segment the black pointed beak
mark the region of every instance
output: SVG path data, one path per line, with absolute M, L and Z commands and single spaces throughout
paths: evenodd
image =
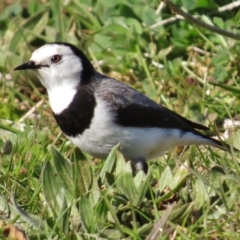
M 13 69 L 16 70 L 21 70 L 34 69 L 38 69 L 42 67 L 50 67 L 47 65 L 39 65 L 37 64 L 33 61 L 28 61 L 28 62 L 21 64 L 23 65 L 18 66 L 15 68 Z

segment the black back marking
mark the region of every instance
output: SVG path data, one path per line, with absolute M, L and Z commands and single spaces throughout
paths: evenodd
M 159 108 L 155 108 L 148 106 L 140 105 L 133 103 L 135 104 L 130 104 L 124 107 L 118 108 L 115 120 L 117 124 L 128 127 L 155 127 L 159 128 L 178 129 L 184 131 L 182 132 L 189 131 L 194 131 L 194 128 L 186 122 L 185 123 L 184 118 L 180 117 L 167 109 L 159 106 Z

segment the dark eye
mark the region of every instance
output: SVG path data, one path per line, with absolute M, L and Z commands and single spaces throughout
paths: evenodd
M 51 59 L 52 64 L 53 63 L 57 63 L 61 60 L 61 56 L 59 55 L 53 55 Z

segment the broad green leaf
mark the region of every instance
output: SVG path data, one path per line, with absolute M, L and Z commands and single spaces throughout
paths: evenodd
M 51 147 L 51 150 L 53 158 L 53 163 L 57 173 L 59 177 L 62 181 L 62 184 L 71 192 L 73 191 L 73 187 L 72 174 L 71 170 L 72 166 L 71 162 L 63 157 L 54 147 Z
M 207 190 L 208 185 L 207 187 L 200 179 L 197 179 L 195 183 L 193 189 L 194 199 L 194 205 L 196 210 L 198 210 L 204 205 L 208 203 L 209 203 L 209 198 Z
M 155 13 L 154 9 L 151 9 L 147 7 L 145 8 L 141 7 L 140 9 L 143 11 L 142 16 L 142 21 L 148 26 L 150 26 L 154 24 L 161 19 L 162 19 L 161 16 L 157 16 Z M 159 28 L 157 28 L 158 33 L 159 32 Z
M 116 181 L 116 186 L 118 190 L 119 191 L 128 198 L 133 205 L 138 192 L 135 186 L 132 173 L 124 172 L 123 173 L 123 174 L 118 177 Z
M 237 130 L 234 130 L 232 136 L 232 140 L 233 146 L 237 148 L 238 149 L 240 149 L 240 130 L 239 129 L 235 129 Z
M 79 202 L 79 212 L 82 223 L 84 228 L 87 233 L 93 233 L 95 230 L 96 221 L 95 220 L 95 215 L 93 209 L 93 207 L 90 201 L 87 197 L 88 196 L 82 195 Z
M 179 190 L 179 189 L 183 184 L 186 180 L 186 179 L 189 174 L 188 168 L 184 166 L 184 163 L 182 166 L 178 168 L 177 172 L 175 173 L 171 179 L 172 179 L 168 186 L 170 189 L 167 190 L 164 195 L 156 199 L 156 202 L 159 203 L 166 200 L 167 199 L 171 197 L 174 193 L 175 192 Z M 166 170 L 165 174 L 167 174 L 169 173 L 169 169 L 167 170 Z M 162 186 L 163 188 L 165 184 L 163 184 Z M 168 183 L 170 180 L 169 178 L 169 180 Z
M 171 190 L 173 190 L 179 188 L 183 183 L 186 179 L 189 174 L 188 168 L 184 165 L 186 164 L 182 164 L 177 170 L 177 171 L 173 176 L 172 180 L 169 186 Z
M 93 182 L 93 175 L 91 167 L 89 161 L 86 159 L 81 159 L 77 158 L 76 153 L 75 154 L 74 162 L 72 165 L 72 173 L 74 184 L 74 196 L 77 198 L 81 196 L 83 194 L 87 192 L 91 189 Z M 79 151 L 78 149 L 75 151 Z
M 112 1 L 106 0 L 102 0 L 101 3 L 107 8 L 111 8 L 119 4 L 127 3 L 127 1 L 125 0 L 118 0 Z
M 111 23 L 113 24 L 109 24 L 103 27 L 100 32 L 101 34 L 105 34 L 111 32 L 112 30 L 114 35 L 125 34 L 129 34 L 127 33 L 131 30 L 129 29 L 125 26 L 124 26 L 121 24 L 115 23 Z
M 110 172 L 111 173 L 113 171 L 115 163 L 116 163 L 117 153 L 117 149 L 119 148 L 120 144 L 118 144 L 114 147 L 113 147 L 106 160 L 100 173 L 100 178 L 102 182 L 103 182 L 105 175 L 106 172 Z
M 63 205 L 64 205 L 65 197 L 66 192 L 65 191 L 62 182 L 58 176 L 55 170 L 49 161 L 47 161 L 43 169 L 43 191 L 45 199 L 49 208 L 54 216 L 57 216 L 61 210 Z
M 0 10 L 3 18 L 4 15 L 7 19 L 8 17 L 8 16 L 12 14 L 16 15 L 21 14 L 22 9 L 22 5 L 18 3 L 14 3 L 8 6 L 4 6 L 6 7 L 3 9 L 0 8 Z
M 136 19 L 132 18 L 128 18 L 127 17 L 126 22 L 129 26 L 130 28 L 132 33 L 134 34 L 138 34 L 138 35 L 142 34 L 143 30 L 141 24 Z
M 118 176 L 123 172 L 126 165 L 126 161 L 121 153 L 121 151 L 120 153 L 117 149 L 116 154 L 116 176 Z
M 64 199 L 61 211 L 60 210 L 59 219 L 60 217 L 59 226 L 60 228 L 67 236 L 69 232 L 69 225 L 70 209 L 68 209 L 68 207 L 67 202 L 65 197 Z
M 113 206 L 109 200 L 107 196 L 106 192 L 103 192 L 103 196 L 102 194 L 105 203 L 111 215 L 113 220 L 116 225 L 117 229 L 118 229 L 122 236 L 123 237 L 125 237 L 124 230 L 123 232 L 122 225 L 120 223 L 116 214 L 116 212 Z
M 134 205 L 137 206 L 144 200 L 146 194 L 150 187 L 150 182 L 152 178 L 151 174 L 149 173 L 146 178 L 143 182 L 138 190 L 137 196 L 136 196 L 134 201 Z
M 220 28 L 224 29 L 224 23 L 223 19 L 218 17 L 214 17 L 213 20 L 214 23 Z
M 119 230 L 117 229 L 104 229 L 102 233 L 101 231 L 101 235 L 103 239 L 122 239 L 121 236 L 122 236 Z
M 223 217 L 229 214 L 229 209 L 228 209 L 224 206 L 216 206 L 216 208 L 214 209 L 216 209 L 213 213 L 208 215 L 208 218 L 210 221 L 215 220 L 215 221 L 217 220 L 221 221 Z
M 183 1 L 183 7 L 187 9 L 187 10 L 191 10 L 195 8 L 197 6 L 197 2 L 195 1 Z
M 105 223 L 107 220 L 108 209 L 106 204 L 104 200 L 102 199 L 104 198 L 100 198 L 100 200 L 96 205 L 95 210 L 95 214 L 97 217 L 96 219 L 98 223 L 98 227 L 101 229 L 102 228 L 104 228 Z
M 145 181 L 147 177 L 145 173 L 142 171 L 138 171 L 135 176 L 134 179 L 134 183 L 136 187 L 136 188 L 139 192 L 139 188 L 140 189 L 142 185 Z
M 216 8 L 218 7 L 217 3 L 216 1 L 216 4 L 214 0 L 198 0 L 197 2 L 197 6 L 198 8 L 202 8 L 211 9 Z
M 162 173 L 161 176 L 160 180 L 158 181 L 159 183 L 159 189 L 161 193 L 165 188 L 170 186 L 172 183 L 173 175 L 172 177 L 172 172 L 169 166 L 167 166 Z

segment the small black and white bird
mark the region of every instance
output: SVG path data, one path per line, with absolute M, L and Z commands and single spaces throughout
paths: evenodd
M 141 93 L 126 85 L 116 80 L 101 74 L 96 71 L 91 63 L 81 50 L 71 44 L 62 42 L 56 42 L 44 45 L 33 52 L 30 61 L 27 62 L 15 68 L 15 70 L 20 70 L 33 69 L 36 73 L 44 87 L 47 89 L 51 108 L 54 116 L 61 129 L 65 134 L 77 147 L 91 155 L 98 158 L 106 158 L 110 151 L 116 144 L 120 143 L 120 150 L 127 161 L 130 159 L 137 169 L 141 169 L 147 172 L 147 160 L 161 156 L 168 150 L 180 145 L 210 145 L 225 150 L 229 150 L 230 146 L 210 137 L 204 135 L 195 129 L 206 130 L 209 128 L 186 119 L 161 105 L 156 103 Z

